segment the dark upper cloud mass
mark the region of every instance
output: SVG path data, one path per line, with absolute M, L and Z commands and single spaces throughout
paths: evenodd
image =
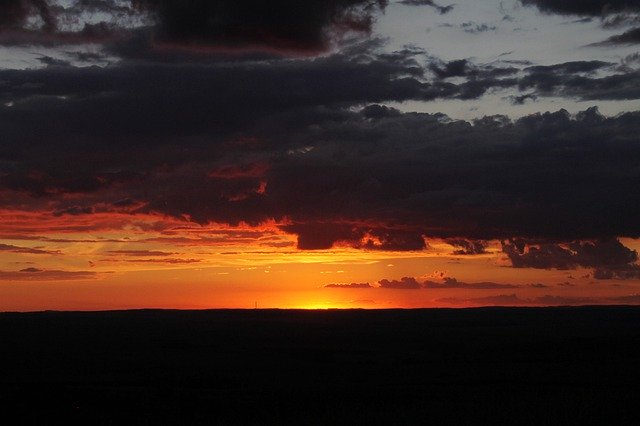
M 212 65 L 121 65 L 116 67 L 60 68 L 20 71 L 1 71 L 3 104 L 0 109 L 4 143 L 0 149 L 0 187 L 16 195 L 2 198 L 2 207 L 50 208 L 55 215 L 90 214 L 107 211 L 158 212 L 199 222 L 256 223 L 270 219 L 287 220 L 284 230 L 298 235 L 299 249 L 320 249 L 343 243 L 361 249 L 420 250 L 426 247 L 424 236 L 477 240 L 518 236 L 567 240 L 639 235 L 638 169 L 640 118 L 637 111 L 606 118 L 593 107 L 574 116 L 564 111 L 537 113 L 514 121 L 505 116 L 489 116 L 470 122 L 450 119 L 442 114 L 405 113 L 376 103 L 354 110 L 353 104 L 414 97 L 427 99 L 450 89 L 448 84 L 422 82 L 422 71 L 408 58 L 404 63 L 377 57 L 361 62 L 335 55 L 308 61 L 283 61 L 268 66 L 248 64 L 229 68 Z M 462 246 L 461 251 L 478 252 L 478 248 Z M 579 65 L 580 70 L 591 70 L 595 65 Z M 67 200 L 62 194 L 76 194 Z
M 602 16 L 614 13 L 629 11 L 640 12 L 640 1 L 636 0 L 519 0 L 525 5 L 537 6 L 542 11 L 550 13 L 565 14 L 572 14 L 594 16 Z
M 326 249 L 340 245 L 366 250 L 418 251 L 427 248 L 426 237 L 446 238 L 459 254 L 483 254 L 485 239 L 541 239 L 556 243 L 640 236 L 640 174 L 636 159 L 640 157 L 640 111 L 606 117 L 593 106 L 573 116 L 564 110 L 532 114 L 516 120 L 495 114 L 469 121 L 452 119 L 441 113 L 411 113 L 388 107 L 389 102 L 481 99 L 483 95 L 503 90 L 532 99 L 555 97 L 585 100 L 640 99 L 640 72 L 632 55 L 621 64 L 599 61 L 574 61 L 542 66 L 501 62 L 475 64 L 471 59 L 439 60 L 414 47 L 385 52 L 381 38 L 351 40 L 330 51 L 325 49 L 333 32 L 368 31 L 376 12 L 384 9 L 385 1 L 344 0 L 299 2 L 138 0 L 132 7 L 127 1 L 79 2 L 66 9 L 35 1 L 5 1 L 0 4 L 0 32 L 35 31 L 45 38 L 47 32 L 79 32 L 62 25 L 85 10 L 125 18 L 144 11 L 150 18 L 137 28 L 114 21 L 86 23 L 98 33 L 104 28 L 104 51 L 65 59 L 39 54 L 43 68 L 0 70 L 0 208 L 45 211 L 58 220 L 110 212 L 130 214 L 157 213 L 197 223 L 257 224 L 274 219 L 284 231 L 297 235 L 299 249 Z M 513 265 L 559 268 L 590 267 L 606 278 L 632 274 L 631 261 L 614 264 L 589 264 L 584 257 L 588 247 L 542 246 L 535 251 L 510 251 Z M 214 50 L 203 52 L 172 51 L 172 45 L 245 47 L 257 44 L 275 49 L 324 50 L 321 55 L 285 57 L 263 52 L 240 57 Z M 107 66 L 73 66 L 72 60 L 91 61 L 110 55 L 119 58 Z M 27 29 L 24 22 L 36 15 L 43 23 L 40 30 Z M 110 32 L 129 34 L 111 39 Z

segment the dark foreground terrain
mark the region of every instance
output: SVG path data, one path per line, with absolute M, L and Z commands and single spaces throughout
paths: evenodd
M 256 310 L 242 311 L 133 311 L 90 313 L 0 313 L 0 424 L 158 425 L 164 424 L 478 424 L 491 421 L 503 424 L 640 424 L 640 309 L 627 307 L 587 307 L 583 308 L 435 310 L 327 311 Z

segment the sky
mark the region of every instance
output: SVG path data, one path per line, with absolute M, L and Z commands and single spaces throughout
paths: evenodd
M 99 310 L 145 308 L 399 308 L 640 304 L 640 6 L 639 0 L 369 0 L 192 0 L 0 0 L 0 311 Z

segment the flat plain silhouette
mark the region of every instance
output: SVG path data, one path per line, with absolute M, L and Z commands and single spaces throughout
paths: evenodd
M 94 425 L 229 424 L 478 424 L 491 421 L 507 424 L 640 424 L 640 309 L 631 307 L 495 308 L 451 310 L 232 310 L 186 311 L 149 310 L 84 313 L 49 312 L 0 314 L 0 407 L 3 419 L 14 419 L 11 424 L 90 424 Z

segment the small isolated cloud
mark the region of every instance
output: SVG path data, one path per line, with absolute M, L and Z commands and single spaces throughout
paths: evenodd
M 372 286 L 368 283 L 352 283 L 348 284 L 336 283 L 331 283 L 333 284 L 328 284 L 324 286 L 324 288 L 345 289 L 357 289 L 372 288 Z

